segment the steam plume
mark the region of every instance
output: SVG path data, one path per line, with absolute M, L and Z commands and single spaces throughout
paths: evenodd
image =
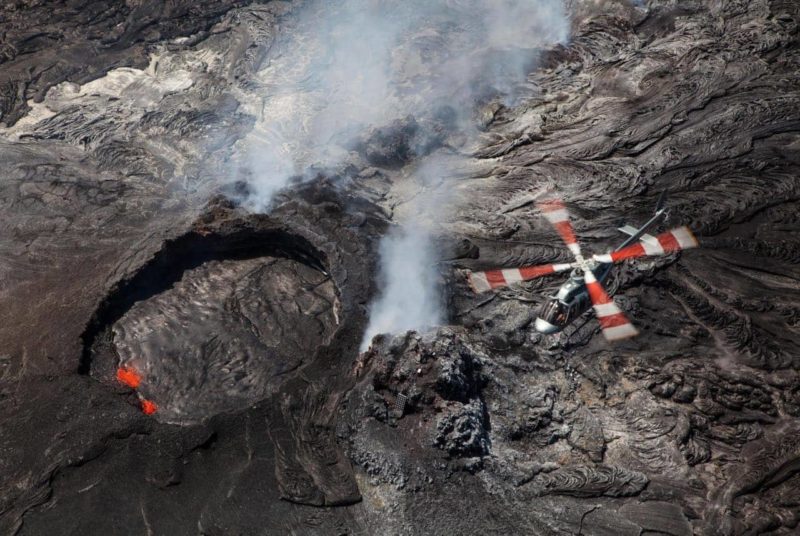
M 303 176 L 311 168 L 330 168 L 359 158 L 352 140 L 369 131 L 411 118 L 414 134 L 402 165 L 417 157 L 414 166 L 430 169 L 423 148 L 431 135 L 430 119 L 448 115 L 447 127 L 468 141 L 475 141 L 477 133 L 471 119 L 476 102 L 496 98 L 512 104 L 533 65 L 539 48 L 566 39 L 568 26 L 561 0 L 311 0 L 282 21 L 281 38 L 272 49 L 267 67 L 262 70 L 258 79 L 263 97 L 256 107 L 260 118 L 247 144 L 250 189 L 245 204 L 255 211 L 266 210 L 274 194 L 294 176 Z M 361 348 L 367 347 L 374 334 L 419 328 L 441 322 L 441 307 L 436 288 L 435 255 L 429 227 L 443 209 L 417 206 L 411 212 L 428 215 L 390 233 L 381 244 L 380 298 L 371 308 L 371 320 Z M 425 172 L 414 176 L 422 187 L 427 177 Z M 435 162 L 440 155 L 432 154 L 427 159 Z
M 380 248 L 381 268 L 379 283 L 381 290 L 380 298 L 371 308 L 369 325 L 361 346 L 361 351 L 366 350 L 375 334 L 419 329 L 441 323 L 442 317 L 441 308 L 437 295 L 437 272 L 431 261 L 436 258 L 431 236 L 427 229 L 415 224 L 393 230 L 382 240 Z
M 244 203 L 255 211 L 266 210 L 274 194 L 293 176 L 303 176 L 311 166 L 328 169 L 349 159 L 351 138 L 370 127 L 378 127 L 411 115 L 421 118 L 445 105 L 454 108 L 461 123 L 457 126 L 466 131 L 474 129 L 468 120 L 474 97 L 493 93 L 512 98 L 530 70 L 538 47 L 565 39 L 568 28 L 561 0 L 335 0 L 308 0 L 282 21 L 281 34 L 258 78 L 260 101 L 251 105 L 251 111 L 261 118 L 244 146 L 249 157 L 246 165 L 250 194 Z

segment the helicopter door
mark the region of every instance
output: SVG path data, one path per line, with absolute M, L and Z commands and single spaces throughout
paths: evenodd
M 591 302 L 588 293 L 584 291 L 579 297 L 578 301 L 576 301 L 575 307 L 577 314 L 581 314 L 589 308 L 591 307 Z
M 566 308 L 566 313 L 568 322 L 571 322 L 577 318 L 585 309 L 584 295 L 577 295 L 569 304 L 565 304 Z
M 579 302 L 571 302 L 567 307 L 566 314 L 568 322 L 572 322 L 577 315 L 576 313 L 580 310 L 579 307 Z

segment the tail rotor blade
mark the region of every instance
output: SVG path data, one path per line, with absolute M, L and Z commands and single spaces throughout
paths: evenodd
M 551 264 L 518 268 L 502 269 L 477 272 L 470 272 L 468 278 L 469 284 L 476 293 L 480 293 L 511 284 L 524 281 L 528 281 L 536 278 L 571 269 L 574 265 L 566 263 L 567 264 Z
M 576 258 L 581 259 L 581 250 L 572 226 L 568 210 L 562 201 L 558 199 L 552 199 L 539 202 L 537 205 L 542 212 L 544 217 L 553 225 L 566 245 Z
M 628 259 L 649 256 L 665 255 L 679 251 L 698 247 L 699 243 L 692 233 L 689 228 L 684 226 L 641 241 L 619 250 L 602 255 L 595 255 L 594 259 L 599 262 L 606 263 L 613 263 Z
M 603 333 L 606 339 L 611 342 L 636 336 L 638 332 L 622 311 L 616 305 L 606 292 L 602 284 L 598 281 L 590 270 L 584 272 L 584 278 L 586 286 Z

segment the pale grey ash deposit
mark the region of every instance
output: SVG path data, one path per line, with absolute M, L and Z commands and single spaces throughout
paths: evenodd
M 799 3 L 788 0 L 625 1 L 621 0 L 259 1 L 16 1 L 0 9 L 0 535 L 81 534 L 693 535 L 796 534 L 800 528 L 800 86 Z M 610 346 L 591 312 L 558 336 L 541 336 L 532 329 L 539 307 L 564 281 L 558 275 L 476 296 L 466 285 L 465 271 L 569 261 L 571 256 L 533 203 L 547 191 L 566 200 L 585 250 L 600 254 L 621 242 L 616 226 L 645 222 L 662 190 L 670 190 L 668 228 L 688 224 L 701 241 L 698 250 L 617 265 L 607 286 L 641 333 L 637 338 Z M 139 371 L 140 383 L 134 391 L 116 378 L 120 365 Z M 156 404 L 153 414 L 142 413 L 142 399 Z

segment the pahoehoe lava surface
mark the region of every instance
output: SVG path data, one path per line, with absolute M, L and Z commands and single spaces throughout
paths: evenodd
M 266 216 L 251 214 L 235 203 L 238 185 L 228 166 L 258 123 L 259 83 L 272 46 L 299 1 L 6 2 L 0 12 L 0 534 L 581 534 L 586 535 L 795 534 L 800 520 L 800 142 L 800 4 L 790 0 L 567 1 L 573 24 L 568 44 L 544 51 L 520 105 L 481 104 L 481 144 L 450 182 L 459 207 L 438 227 L 442 281 L 447 283 L 449 324 L 431 332 L 380 337 L 368 353 L 357 354 L 375 287 L 377 242 L 410 195 L 404 172 L 415 163 L 401 132 L 380 124 L 360 134 L 361 145 L 341 167 L 289 185 Z M 585 247 L 600 252 L 616 244 L 616 224 L 646 219 L 662 189 L 671 191 L 669 224 L 694 228 L 703 248 L 653 261 L 629 262 L 615 269 L 610 288 L 643 333 L 636 339 L 609 347 L 590 314 L 560 336 L 537 336 L 531 328 L 537 305 L 561 283 L 555 277 L 476 297 L 464 284 L 463 270 L 566 260 L 568 255 L 530 201 L 549 188 L 566 199 Z M 140 413 L 135 394 L 113 380 L 114 369 L 125 362 L 143 371 L 141 394 L 160 404 L 154 417 Z M 453 145 L 457 133 L 443 131 L 430 151 Z

